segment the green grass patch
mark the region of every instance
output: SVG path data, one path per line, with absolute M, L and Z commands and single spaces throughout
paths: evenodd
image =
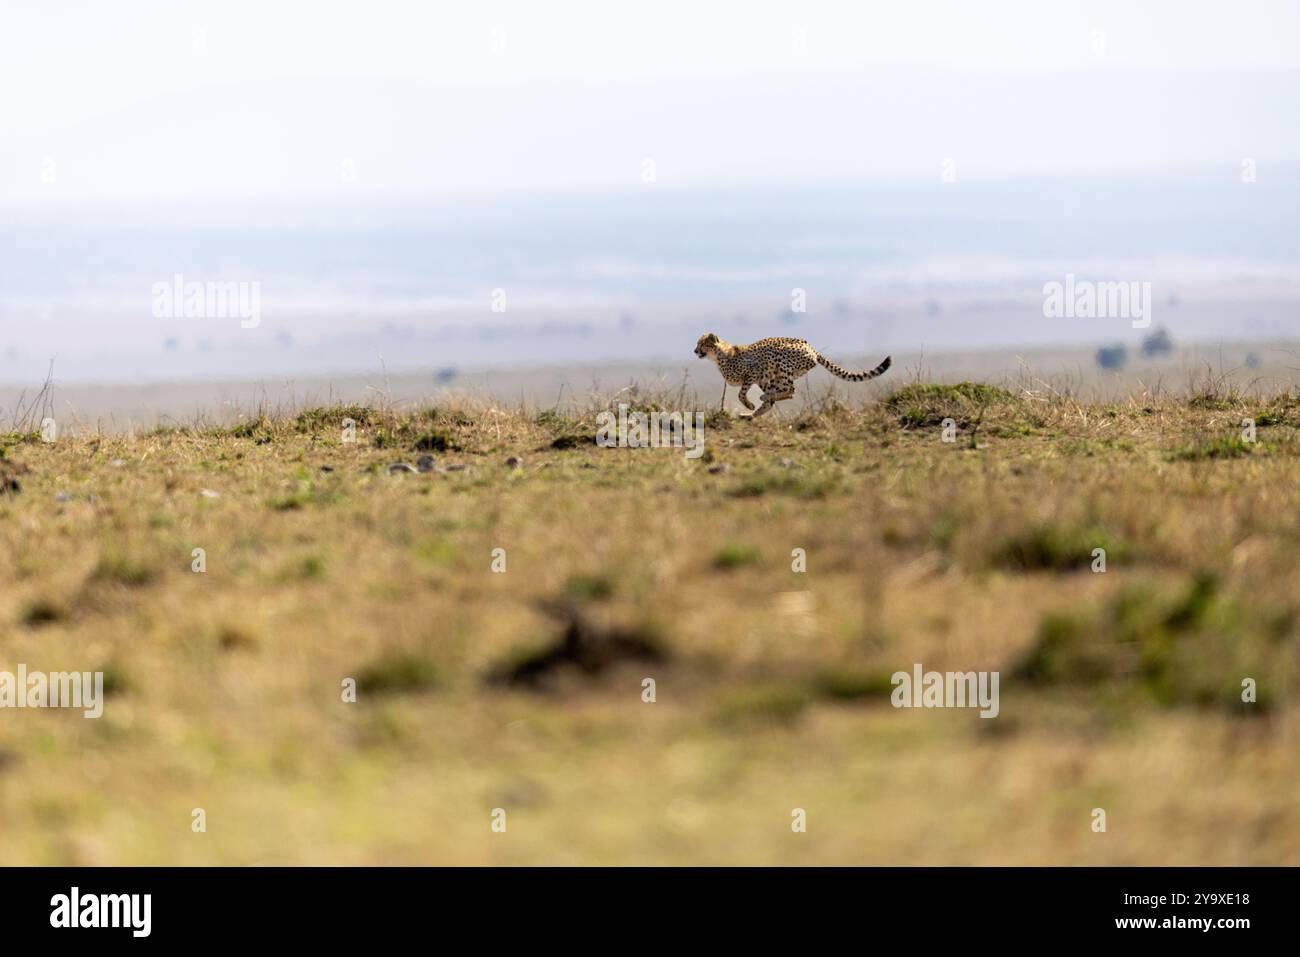
M 728 692 L 722 696 L 715 711 L 715 718 L 721 724 L 730 726 L 763 725 L 791 726 L 800 719 L 812 701 L 810 693 L 803 687 L 788 685 L 761 685 L 756 687 Z
M 788 495 L 797 498 L 811 500 L 827 498 L 841 486 L 837 476 L 786 470 L 776 473 L 762 473 L 746 477 L 731 488 L 728 494 L 736 498 L 755 498 L 770 494 Z
M 582 601 L 600 601 L 608 599 L 613 595 L 614 589 L 613 585 L 607 577 L 596 575 L 576 575 L 569 578 L 564 587 L 564 594 L 570 598 Z
M 268 444 L 274 441 L 274 434 L 275 426 L 266 416 L 262 416 L 257 419 L 238 423 L 227 430 L 227 434 L 231 437 L 241 439 L 252 439 L 258 444 Z
M 1281 700 L 1276 677 L 1295 667 L 1296 650 L 1286 640 L 1294 627 L 1294 614 L 1270 609 L 1224 592 L 1217 577 L 1201 573 L 1171 597 L 1144 588 L 1129 587 L 1100 609 L 1044 615 L 1032 646 L 1016 668 L 1016 676 L 1035 684 L 1093 689 L 1101 693 L 1138 693 L 1162 707 L 1187 706 L 1213 707 L 1245 713 L 1271 709 Z M 1252 705 L 1242 702 L 1242 680 L 1253 677 L 1258 683 L 1258 701 Z
M 988 406 L 1012 401 L 1016 397 L 1006 389 L 983 383 L 962 382 L 954 384 L 913 384 L 899 389 L 885 399 L 885 406 L 898 417 L 899 424 L 906 428 L 920 428 L 940 425 L 945 418 L 953 418 L 960 427 L 965 427 L 969 416 Z
M 814 679 L 812 686 L 814 693 L 820 697 L 833 700 L 848 701 L 875 698 L 888 699 L 893 690 L 892 672 L 888 672 L 850 667 L 831 667 L 823 670 Z
M 387 694 L 417 693 L 432 690 L 437 686 L 439 675 L 437 667 L 433 660 L 425 655 L 408 653 L 393 653 L 381 657 L 366 666 L 357 677 L 357 688 L 360 693 Z
M 1043 570 L 1061 572 L 1090 569 L 1095 559 L 1093 553 L 1096 548 L 1104 549 L 1106 563 L 1130 559 L 1133 551 L 1128 544 L 1116 540 L 1103 529 L 1079 529 L 1064 525 L 1048 523 L 1032 526 L 1005 539 L 997 546 L 992 556 L 993 564 L 1015 571 L 1025 572 Z
M 760 552 L 755 546 L 729 544 L 724 546 L 715 553 L 712 560 L 712 566 L 717 569 L 727 570 L 757 564 L 760 559 Z
M 1239 436 L 1219 438 L 1175 450 L 1172 456 L 1173 461 L 1192 461 L 1234 459 L 1252 455 L 1261 444 L 1257 442 L 1249 442 Z
M 142 587 L 152 583 L 159 577 L 157 567 L 145 561 L 116 548 L 110 547 L 101 556 L 92 574 L 92 580 L 113 583 L 132 588 Z
M 307 433 L 316 433 L 327 430 L 341 430 L 348 419 L 358 427 L 373 425 L 380 421 L 382 415 L 376 410 L 368 406 L 354 405 L 325 406 L 304 410 L 295 417 L 293 424 L 297 431 Z
M 540 411 L 533 420 L 537 426 L 559 432 L 571 432 L 580 426 L 578 420 L 564 413 L 553 409 Z

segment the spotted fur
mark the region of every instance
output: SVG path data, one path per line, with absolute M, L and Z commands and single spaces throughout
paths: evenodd
M 863 381 L 880 375 L 890 367 L 891 357 L 886 357 L 873 371 L 851 372 L 821 355 L 806 340 L 781 337 L 763 339 L 749 345 L 738 345 L 727 343 L 715 334 L 709 333 L 700 338 L 694 351 L 698 358 L 710 358 L 716 363 L 726 383 L 740 386 L 739 401 L 757 417 L 769 412 L 778 401 L 793 398 L 795 381 L 819 363 L 837 377 L 850 381 Z M 755 384 L 762 388 L 761 403 L 756 411 L 748 396 L 749 388 Z

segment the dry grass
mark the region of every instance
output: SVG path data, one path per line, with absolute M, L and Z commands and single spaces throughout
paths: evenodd
M 1300 774 L 1292 690 L 1300 599 L 1300 399 L 1205 382 L 1187 399 L 1162 392 L 1100 406 L 1028 379 L 1005 387 L 911 385 L 858 409 L 829 396 L 756 424 L 711 414 L 704 458 L 691 462 L 678 450 L 597 449 L 594 412 L 616 406 L 679 408 L 680 394 L 632 389 L 538 412 L 470 402 L 417 410 L 372 406 L 252 415 L 234 427 L 165 429 L 134 437 L 65 434 L 49 445 L 26 429 L 4 439 L 0 471 L 19 485 L 0 495 L 0 668 L 104 669 L 112 692 L 101 720 L 55 711 L 0 711 L 0 864 L 787 863 L 1300 864 Z M 935 669 L 1001 671 L 1001 715 L 891 709 L 889 675 L 918 662 Z M 1258 705 L 1239 702 L 1245 676 L 1259 681 Z M 435 471 L 388 472 L 433 454 Z M 808 833 L 791 833 L 791 809 L 807 809 Z M 1091 832 L 1092 808 L 1106 808 L 1109 831 Z M 491 832 L 491 809 L 506 808 L 508 832 Z M 1256 419 L 1258 443 L 1239 441 L 1244 417 Z M 1090 571 L 1094 547 L 1107 549 L 1107 573 Z M 341 701 L 343 679 L 357 679 L 358 703 Z M 807 550 L 807 573 L 791 572 L 793 548 Z M 194 807 L 206 809 L 207 833 L 190 831 Z M 642 678 L 656 678 L 657 701 L 642 702 Z M 206 550 L 207 573 L 190 571 L 195 548 Z M 345 417 L 358 422 L 356 443 L 342 442 Z M 506 572 L 490 570 L 496 548 L 506 549 Z

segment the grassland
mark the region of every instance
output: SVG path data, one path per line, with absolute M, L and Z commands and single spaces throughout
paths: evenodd
M 110 691 L 102 719 L 49 710 L 0 711 L 0 864 L 591 864 L 1300 864 L 1300 762 L 1295 681 L 1300 590 L 1300 396 L 1239 393 L 1220 381 L 1197 393 L 1092 405 L 1042 388 L 912 383 L 860 406 L 825 400 L 756 422 L 710 413 L 705 456 L 690 461 L 680 449 L 604 449 L 592 443 L 598 408 L 539 410 L 465 402 L 418 408 L 335 407 L 129 436 L 66 433 L 50 444 L 25 428 L 0 441 L 0 668 L 104 670 Z M 920 662 L 928 669 L 1000 671 L 1001 714 L 891 708 L 890 675 Z M 807 833 L 791 832 L 792 809 L 807 811 Z M 640 394 L 634 406 L 671 405 L 672 397 Z M 1240 700 L 1244 677 L 1257 680 L 1258 701 Z M 506 809 L 506 833 L 491 830 L 494 808 Z M 1093 808 L 1106 809 L 1107 831 L 1093 832 Z M 206 811 L 206 832 L 192 831 L 192 809 Z M 1242 440 L 1242 419 L 1255 420 L 1257 442 Z M 792 550 L 805 550 L 806 572 L 792 571 Z M 1095 548 L 1106 549 L 1106 572 L 1093 572 Z M 342 701 L 345 679 L 356 681 L 357 702 Z M 655 702 L 642 701 L 645 677 L 655 679 Z

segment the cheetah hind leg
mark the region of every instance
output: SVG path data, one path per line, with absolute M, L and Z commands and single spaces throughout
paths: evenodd
M 748 397 L 748 393 L 753 384 L 750 382 L 744 382 L 740 385 L 739 394 L 739 400 L 744 407 L 753 412 L 756 407 Z
M 775 407 L 776 402 L 794 397 L 795 391 L 792 382 L 782 382 L 773 384 L 764 391 L 761 397 L 761 404 L 751 417 L 756 418 L 765 414 Z

